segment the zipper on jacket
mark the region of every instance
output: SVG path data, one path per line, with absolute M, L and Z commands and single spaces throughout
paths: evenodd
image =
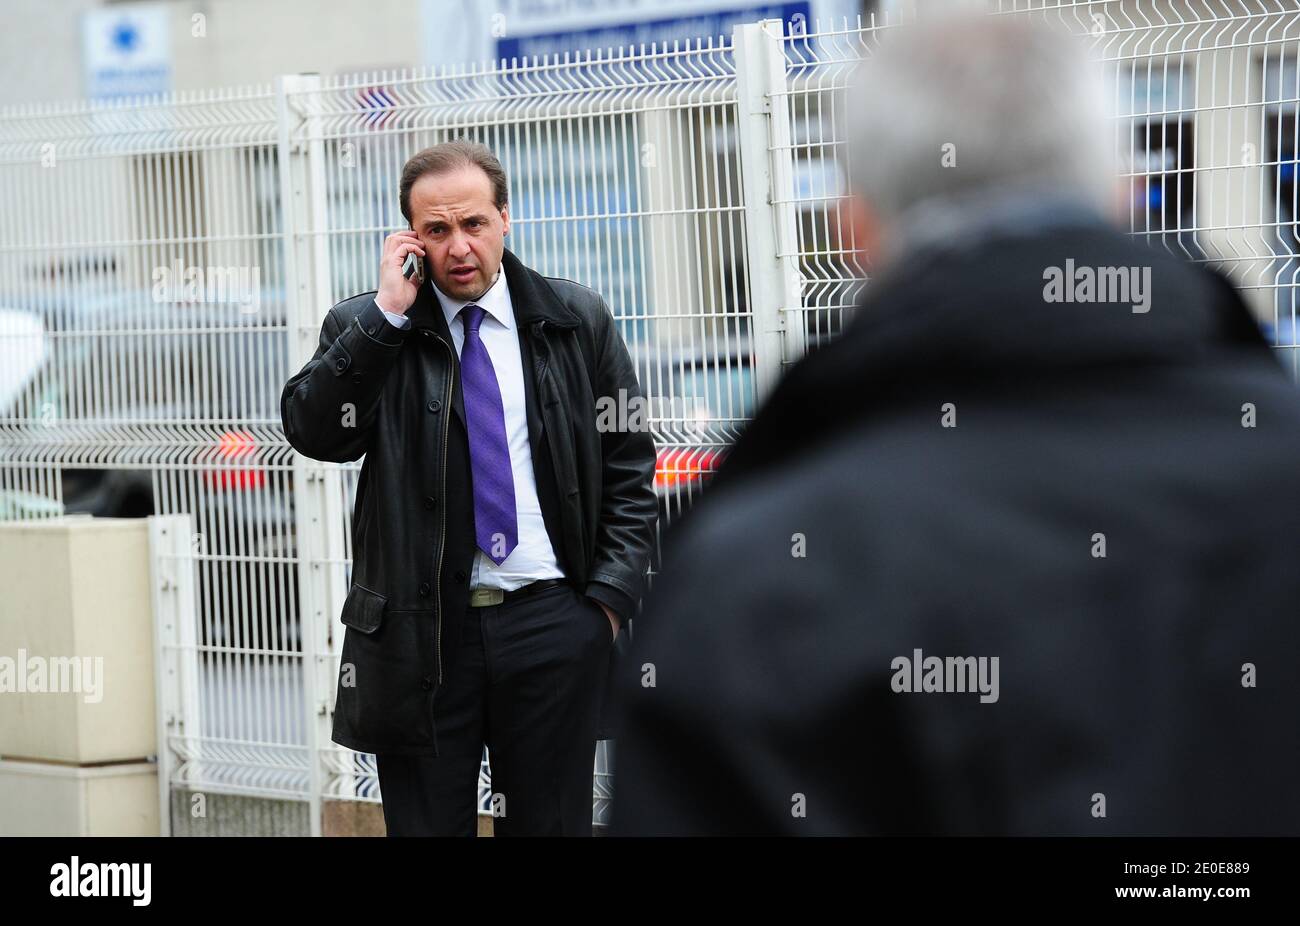
M 443 418 L 440 473 L 441 481 L 438 503 L 440 518 L 440 527 L 434 583 L 436 615 L 435 632 L 435 647 L 438 685 L 442 685 L 441 634 L 442 615 L 441 602 L 441 566 L 445 544 L 446 478 L 447 451 L 450 419 L 453 413 L 452 402 L 454 381 L 456 369 L 456 357 L 454 348 L 436 334 L 432 336 L 448 350 L 450 363 L 445 400 L 443 404 Z
M 546 377 L 549 367 L 550 350 L 545 339 L 545 327 L 547 323 L 544 319 L 537 322 L 535 328 L 536 337 L 535 342 L 538 402 L 544 419 L 548 408 L 546 386 Z M 552 467 L 556 476 L 557 489 L 561 494 L 561 509 L 559 513 L 561 521 L 559 527 L 562 544 L 566 539 L 564 532 L 564 511 L 567 507 L 565 503 L 564 488 L 560 483 L 559 475 L 565 470 L 558 456 L 560 451 L 555 438 L 558 430 L 553 427 L 554 422 L 549 422 L 547 426 L 551 438 L 548 442 Z M 571 570 L 583 569 L 582 566 L 569 563 Z M 575 576 L 569 575 L 570 580 L 578 581 Z
M 536 326 L 536 338 L 535 351 L 537 355 L 537 372 L 536 381 L 539 406 L 545 420 L 547 407 L 546 378 L 549 362 L 549 348 L 545 340 L 545 320 L 540 320 Z M 548 444 L 552 465 L 556 474 L 557 486 L 562 492 L 564 487 L 558 485 L 559 475 L 563 470 L 557 457 L 558 449 L 553 435 Z M 548 429 L 553 432 L 554 428 Z

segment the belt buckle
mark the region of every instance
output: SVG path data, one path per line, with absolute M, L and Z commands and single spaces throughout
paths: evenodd
M 504 599 L 504 591 L 497 588 L 479 588 L 471 590 L 469 601 L 470 606 L 474 607 L 478 607 L 498 605 L 502 603 Z

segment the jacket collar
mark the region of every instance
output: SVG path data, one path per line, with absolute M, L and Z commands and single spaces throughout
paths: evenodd
M 1068 221 L 1055 228 L 989 229 L 956 245 L 920 249 L 901 259 L 867 289 L 854 317 L 839 337 L 793 366 L 736 443 L 710 489 L 784 458 L 921 396 L 955 396 L 965 386 L 993 386 L 1027 394 L 1050 383 L 1090 384 L 1128 368 L 1198 362 L 1217 349 L 1253 350 L 1261 363 L 1272 359 L 1266 342 L 1232 285 L 1216 273 L 1189 266 L 1100 223 Z M 1044 268 L 1066 266 L 1068 261 L 1081 265 L 1150 268 L 1150 311 L 1135 314 L 1128 305 L 1045 301 Z
M 1223 343 L 1249 341 L 1254 346 L 1266 346 L 1241 299 L 1222 276 L 1168 256 L 1160 246 L 1143 244 L 1096 218 L 1061 216 L 1059 221 L 1039 220 L 990 225 L 916 249 L 867 288 L 856 315 L 843 332 L 837 376 L 862 385 L 910 379 L 920 383 L 943 377 L 1023 376 L 1127 363 L 1179 363 L 1193 359 Z M 1087 301 L 1075 278 L 1097 268 L 1122 268 L 1145 284 L 1146 310 L 1129 301 Z M 1068 301 L 1047 289 L 1048 281 L 1067 277 Z
M 505 249 L 501 258 L 517 320 L 521 328 L 544 321 L 562 328 L 576 328 L 580 323 L 580 317 L 564 304 L 544 277 L 523 264 L 509 249 Z

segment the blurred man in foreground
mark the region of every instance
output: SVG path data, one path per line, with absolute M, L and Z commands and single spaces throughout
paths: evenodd
M 1070 39 L 1001 17 L 961 17 L 888 35 L 850 99 L 849 179 L 855 191 L 851 231 L 875 272 L 854 320 L 839 339 L 792 369 L 750 425 L 702 503 L 665 542 L 666 562 L 638 628 L 626 731 L 616 771 L 614 831 L 621 834 L 1300 834 L 1300 630 L 1300 400 L 1227 281 L 1130 239 L 1106 220 L 1114 198 L 1109 134 L 1089 65 Z

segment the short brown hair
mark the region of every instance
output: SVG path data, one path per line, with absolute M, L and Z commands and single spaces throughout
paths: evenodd
M 457 139 L 424 149 L 412 156 L 403 167 L 399 190 L 400 208 L 404 218 L 411 224 L 410 203 L 410 191 L 416 181 L 427 174 L 438 174 L 468 166 L 476 166 L 486 174 L 492 184 L 495 204 L 498 209 L 504 208 L 508 200 L 508 190 L 506 174 L 496 156 L 484 145 L 464 139 Z

